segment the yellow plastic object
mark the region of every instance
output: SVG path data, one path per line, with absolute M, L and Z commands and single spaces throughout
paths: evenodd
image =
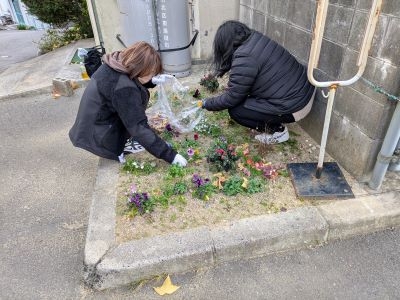
M 87 79 L 91 79 L 90 78 L 87 73 L 85 66 L 81 63 L 80 65 L 81 75 L 82 79 L 89 80 Z

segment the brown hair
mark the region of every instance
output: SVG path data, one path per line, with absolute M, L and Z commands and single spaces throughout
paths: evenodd
M 121 52 L 122 60 L 122 65 L 129 71 L 130 78 L 137 77 L 143 77 L 151 74 L 152 73 L 155 75 L 162 73 L 162 66 L 160 54 L 149 44 L 143 41 L 135 43 Z

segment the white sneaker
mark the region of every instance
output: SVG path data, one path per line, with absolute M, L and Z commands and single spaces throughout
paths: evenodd
M 255 139 L 260 142 L 266 144 L 275 144 L 284 142 L 288 140 L 289 138 L 289 133 L 287 127 L 285 126 L 284 130 L 281 132 L 276 132 L 272 134 L 265 134 L 267 133 L 260 134 L 255 136 Z
M 142 146 L 137 142 L 130 139 L 125 143 L 124 153 L 135 153 L 140 152 L 145 150 L 143 146 Z

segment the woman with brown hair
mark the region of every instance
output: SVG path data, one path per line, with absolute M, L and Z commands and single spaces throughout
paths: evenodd
M 149 127 L 145 112 L 149 99 L 149 93 L 147 89 L 168 80 L 168 75 L 159 75 L 162 71 L 161 59 L 159 54 L 152 46 L 145 42 L 138 42 L 121 51 L 117 51 L 103 56 L 103 64 L 93 75 L 82 97 L 75 123 L 69 132 L 69 136 L 74 146 L 82 148 L 98 156 L 123 162 L 123 151 L 126 140 L 131 137 L 145 148 L 151 154 L 170 163 L 186 167 L 187 162 L 185 158 L 176 152 Z

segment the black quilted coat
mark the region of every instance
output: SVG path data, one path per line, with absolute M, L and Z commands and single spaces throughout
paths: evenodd
M 155 156 L 171 163 L 176 154 L 159 136 L 154 133 L 147 123 L 147 117 L 145 113 L 149 98 L 149 93 L 147 89 L 136 80 L 130 80 L 128 75 L 115 71 L 104 63 L 95 73 L 91 79 L 82 97 L 75 123 L 69 132 L 69 136 L 74 146 L 82 148 L 104 158 L 118 160 L 118 157 L 123 151 L 125 143 L 128 137 L 132 136 L 136 142 L 137 141 L 149 152 Z
M 244 106 L 249 109 L 263 113 L 277 115 L 293 113 L 303 108 L 308 102 L 313 94 L 314 88 L 308 81 L 306 67 L 301 64 L 285 49 L 274 41 L 254 30 L 250 36 L 234 53 L 229 77 L 229 81 L 227 89 L 225 93 L 219 96 L 207 99 L 204 106 L 207 110 L 216 111 L 234 107 L 245 101 Z

